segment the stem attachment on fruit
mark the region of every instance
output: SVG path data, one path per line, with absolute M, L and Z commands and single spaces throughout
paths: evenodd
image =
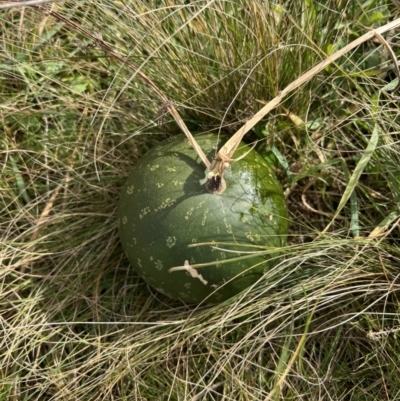
M 230 163 L 234 161 L 232 159 L 228 159 L 222 155 L 220 156 L 218 152 L 217 157 L 213 160 L 210 167 L 206 171 L 205 186 L 208 192 L 216 194 L 221 194 L 225 190 L 226 186 L 225 179 L 224 181 L 223 175 L 225 170 L 230 167 Z
M 206 171 L 206 175 L 205 179 L 200 182 L 205 185 L 205 186 L 209 193 L 220 194 L 225 190 L 226 186 L 225 181 L 223 177 L 225 170 L 229 168 L 231 163 L 236 162 L 242 159 L 248 155 L 254 148 L 256 143 L 252 147 L 249 151 L 244 154 L 237 159 L 233 159 L 230 157 L 237 148 L 242 138 L 242 134 L 239 138 L 237 135 L 236 140 L 233 136 L 230 141 L 233 139 L 235 143 L 233 151 L 230 152 L 230 155 L 226 156 L 226 145 L 223 146 L 216 156 L 212 162 L 210 167 Z M 240 141 L 236 142 L 238 138 Z

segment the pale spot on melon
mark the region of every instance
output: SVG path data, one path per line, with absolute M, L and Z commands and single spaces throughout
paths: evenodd
M 174 235 L 173 237 L 169 236 L 168 235 L 166 242 L 167 247 L 171 248 L 175 245 L 176 241 L 176 237 Z
M 159 260 L 156 260 L 154 264 L 156 269 L 160 271 L 161 271 L 163 267 L 163 263 Z

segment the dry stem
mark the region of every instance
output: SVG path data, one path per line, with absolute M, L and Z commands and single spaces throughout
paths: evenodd
M 400 18 L 399 18 L 379 28 L 370 31 L 347 45 L 338 51 L 329 56 L 291 83 L 272 100 L 268 103 L 249 120 L 222 146 L 211 165 L 208 174 L 211 180 L 222 179 L 217 177 L 222 177 L 225 170 L 235 159 L 232 158 L 244 135 L 250 130 L 263 118 L 271 111 L 279 105 L 285 97 L 289 93 L 311 80 L 314 76 L 336 60 L 360 44 L 375 37 L 382 41 L 381 34 L 390 30 L 397 28 L 400 24 Z
M 230 164 L 236 161 L 233 157 L 234 152 L 236 151 L 244 135 L 249 131 L 263 118 L 272 110 L 280 104 L 287 94 L 298 88 L 309 81 L 317 74 L 329 65 L 342 56 L 362 43 L 375 37 L 382 40 L 381 34 L 394 29 L 400 26 L 400 18 L 397 19 L 381 27 L 370 31 L 347 45 L 322 61 L 291 83 L 241 127 L 222 147 L 211 164 L 202 150 L 190 132 L 171 101 L 167 97 L 150 79 L 136 67 L 112 49 L 100 38 L 84 29 L 79 25 L 58 13 L 50 10 L 48 14 L 72 27 L 90 39 L 104 51 L 125 64 L 147 84 L 158 96 L 166 106 L 167 109 L 189 140 L 192 146 L 206 167 L 206 187 L 210 192 L 219 194 L 223 192 L 225 188 L 225 183 L 223 177 L 224 171 L 228 168 Z M 39 6 L 33 6 L 39 9 L 43 9 Z

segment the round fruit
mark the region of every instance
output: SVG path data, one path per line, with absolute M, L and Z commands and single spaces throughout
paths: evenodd
M 205 176 L 205 168 L 186 138 L 179 137 L 162 143 L 149 151 L 137 164 L 129 176 L 123 189 L 119 205 L 119 229 L 122 245 L 132 266 L 146 282 L 168 296 L 190 303 L 209 302 L 220 302 L 233 296 L 258 280 L 276 261 L 279 249 L 285 244 L 288 228 L 287 211 L 282 189 L 269 166 L 259 154 L 242 143 L 234 154 L 235 159 L 248 152 L 242 160 L 233 163 L 224 173 L 226 188 L 221 194 L 209 193 L 200 182 Z M 214 157 L 219 137 L 214 134 L 195 136 L 198 143 L 210 160 Z M 224 143 L 228 137 L 220 137 Z M 266 250 L 276 251 L 262 254 Z

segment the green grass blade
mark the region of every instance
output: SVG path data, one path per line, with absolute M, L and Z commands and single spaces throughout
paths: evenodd
M 375 150 L 378 143 L 379 137 L 379 129 L 377 124 L 376 124 L 366 149 L 359 161 L 350 178 L 340 201 L 337 209 L 331 221 L 328 225 L 323 231 L 324 234 L 328 230 L 332 223 L 339 214 L 350 198 L 353 192 L 357 186 L 361 176 L 365 169 Z

